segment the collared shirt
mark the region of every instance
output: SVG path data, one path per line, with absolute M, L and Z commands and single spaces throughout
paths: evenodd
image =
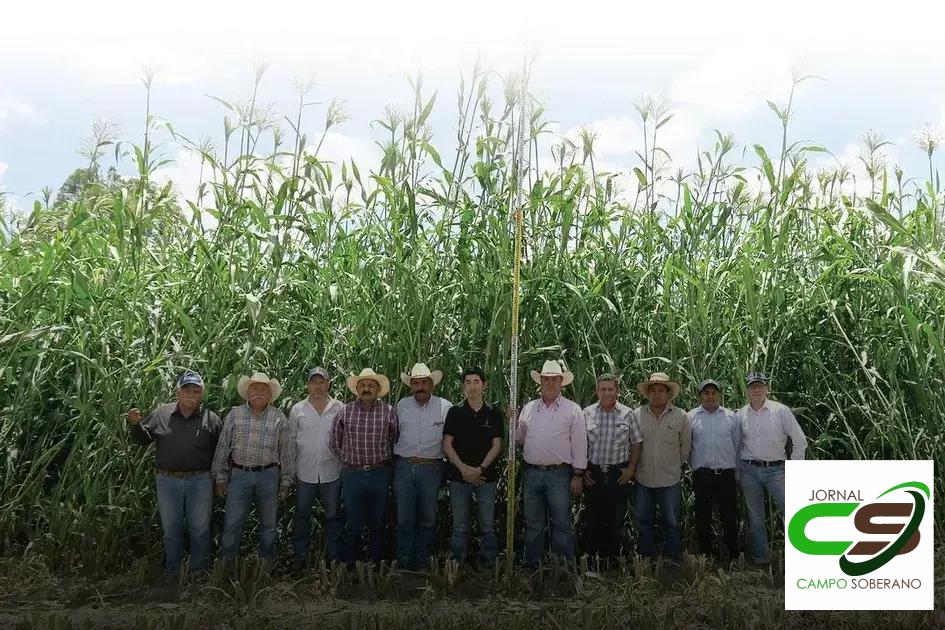
M 720 405 L 713 413 L 700 406 L 689 412 L 692 435 L 692 443 L 689 461 L 692 468 L 737 469 L 741 440 L 741 425 L 735 412 Z
M 587 433 L 588 451 L 588 462 L 597 465 L 610 465 L 628 462 L 631 446 L 644 440 L 637 420 L 632 409 L 618 402 L 610 411 L 605 411 L 598 402 L 583 409 Z
M 401 457 L 417 457 L 429 459 L 443 459 L 442 443 L 445 420 L 452 403 L 445 399 L 432 395 L 425 405 L 420 405 L 413 395 L 400 400 L 397 405 L 397 412 L 400 430 L 399 437 L 394 448 L 394 454 Z
M 172 403 L 157 407 L 143 420 L 137 425 L 131 425 L 131 438 L 137 443 L 144 444 L 155 442 L 155 468 L 172 471 L 201 471 L 210 470 L 222 425 L 218 415 L 202 407 L 197 409 L 187 418 L 182 415 L 176 403 Z
M 587 437 L 583 411 L 577 404 L 560 395 L 549 406 L 540 398 L 528 402 L 522 409 L 516 431 L 516 442 L 524 445 L 523 455 L 526 462 L 535 465 L 552 465 L 564 463 L 570 464 L 575 470 L 584 470 L 587 466 Z
M 299 480 L 311 484 L 332 482 L 340 477 L 342 464 L 330 449 L 330 439 L 333 420 L 344 404 L 333 398 L 329 398 L 323 412 L 319 413 L 312 404 L 308 397 L 294 404 L 289 414 L 289 422 L 296 436 L 296 475 Z
M 227 482 L 232 463 L 244 466 L 263 466 L 275 463 L 279 465 L 281 485 L 285 487 L 294 484 L 296 459 L 295 448 L 295 438 L 287 418 L 281 411 L 270 405 L 266 407 L 258 418 L 254 416 L 250 407 L 248 403 L 232 408 L 225 418 L 223 427 L 213 461 L 212 472 L 217 482 Z
M 807 440 L 792 411 L 786 406 L 776 401 L 766 400 L 760 410 L 755 412 L 749 404 L 738 411 L 742 434 L 742 446 L 739 457 L 743 460 L 754 460 L 775 461 L 784 460 L 787 456 L 787 441 L 791 441 L 790 459 L 804 460 L 807 444 Z
M 447 414 L 443 434 L 453 436 L 452 446 L 460 460 L 468 466 L 479 466 L 492 448 L 494 439 L 502 439 L 504 434 L 502 413 L 499 409 L 484 403 L 480 409 L 474 410 L 466 400 L 463 404 L 452 407 Z M 498 456 L 484 471 L 482 476 L 486 482 L 496 481 Z M 464 482 L 461 472 L 450 462 L 445 470 L 447 480 Z
M 643 434 L 643 446 L 636 475 L 638 482 L 647 487 L 666 487 L 675 485 L 680 482 L 682 465 L 689 455 L 691 444 L 691 429 L 689 419 L 683 410 L 669 403 L 657 419 L 650 407 L 646 404 L 633 410 Z
M 365 407 L 359 400 L 344 405 L 335 418 L 332 428 L 330 444 L 331 451 L 336 455 L 343 465 L 354 466 L 376 465 L 389 460 L 392 455 L 392 448 L 399 436 L 399 423 L 396 408 L 378 399 L 371 407 Z

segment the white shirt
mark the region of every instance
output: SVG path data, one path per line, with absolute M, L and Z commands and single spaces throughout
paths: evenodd
M 447 400 L 432 395 L 425 405 L 421 406 L 412 395 L 400 400 L 397 405 L 397 411 L 400 431 L 398 440 L 394 447 L 394 454 L 403 457 L 417 457 L 429 459 L 443 459 L 442 442 L 446 415 L 453 404 Z
M 793 413 L 786 405 L 767 399 L 757 412 L 747 405 L 738 411 L 738 417 L 741 425 L 742 441 L 740 456 L 742 460 L 754 460 L 777 461 L 786 459 L 786 445 L 789 437 L 792 442 L 791 459 L 804 460 L 807 443 L 806 438 Z
M 296 446 L 297 450 L 296 467 L 296 475 L 299 480 L 308 483 L 329 483 L 339 478 L 341 473 L 341 464 L 337 457 L 330 451 L 329 446 L 332 424 L 337 413 L 343 406 L 341 402 L 330 397 L 323 413 L 318 413 L 307 398 L 295 404 L 289 414 L 290 425 L 296 425 Z

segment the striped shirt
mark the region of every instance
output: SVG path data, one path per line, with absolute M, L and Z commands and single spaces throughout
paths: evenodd
M 807 446 L 807 440 L 791 409 L 776 401 L 766 400 L 760 410 L 756 411 L 747 405 L 738 411 L 742 434 L 742 444 L 740 454 L 742 460 L 781 461 L 787 458 L 798 460 L 804 460 Z M 788 451 L 789 442 L 791 447 Z
M 610 411 L 605 411 L 598 403 L 592 404 L 583 410 L 587 429 L 588 459 L 591 464 L 600 465 L 611 465 L 628 462 L 631 446 L 644 440 L 637 420 L 631 408 L 618 402 Z
M 396 408 L 378 399 L 371 407 L 365 407 L 359 400 L 344 405 L 335 418 L 332 428 L 330 443 L 331 450 L 345 466 L 359 466 L 376 465 L 391 459 L 393 446 L 399 438 L 399 424 Z
M 248 403 L 232 408 L 226 416 L 213 460 L 212 473 L 217 482 L 224 483 L 228 480 L 231 464 L 237 464 L 243 466 L 265 466 L 276 462 L 280 467 L 281 486 L 290 486 L 294 483 L 296 462 L 295 437 L 287 418 L 282 412 L 269 404 L 258 418 L 254 416 Z

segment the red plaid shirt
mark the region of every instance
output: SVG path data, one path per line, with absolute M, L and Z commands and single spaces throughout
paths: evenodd
M 375 465 L 391 459 L 393 446 L 399 436 L 399 424 L 396 409 L 379 399 L 372 407 L 365 407 L 358 401 L 345 404 L 335 417 L 332 427 L 330 442 L 330 449 L 344 465 L 351 466 Z

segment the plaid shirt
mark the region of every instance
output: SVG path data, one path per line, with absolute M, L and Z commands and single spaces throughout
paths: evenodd
M 358 401 L 345 404 L 336 416 L 332 428 L 330 442 L 330 449 L 345 466 L 376 465 L 391 459 L 393 446 L 399 438 L 399 424 L 396 408 L 378 399 L 372 407 L 365 407 Z
M 254 417 L 248 403 L 233 408 L 227 413 L 215 453 L 212 468 L 212 473 L 217 482 L 227 483 L 232 462 L 244 466 L 263 466 L 273 463 L 280 464 L 280 475 L 282 487 L 294 484 L 296 463 L 295 442 L 296 438 L 286 417 L 282 412 L 271 406 L 266 408 L 258 419 Z
M 628 462 L 631 445 L 643 442 L 642 433 L 638 422 L 631 408 L 617 402 L 615 408 L 608 412 L 604 411 L 598 402 L 584 409 L 584 413 L 588 439 L 588 458 L 590 463 L 597 465 L 611 465 Z

